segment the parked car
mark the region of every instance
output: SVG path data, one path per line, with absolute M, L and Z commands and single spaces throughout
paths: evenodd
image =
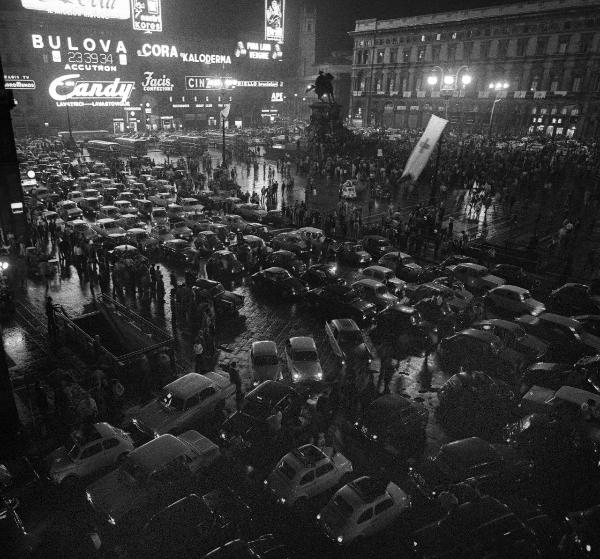
M 291 555 L 289 549 L 271 534 L 266 534 L 250 541 L 247 541 L 239 539 L 231 541 L 205 555 L 202 559 L 230 559 L 234 558 L 271 559 L 290 559 Z
M 290 507 L 298 503 L 304 503 L 308 500 L 336 486 L 342 479 L 353 471 L 352 463 L 339 452 L 330 457 L 320 449 L 311 444 L 307 444 L 291 451 L 282 458 L 264 481 L 265 488 L 272 494 L 278 503 Z
M 196 249 L 187 241 L 183 239 L 174 239 L 164 241 L 162 244 L 162 252 L 165 259 L 167 259 L 173 263 L 182 266 L 187 266 L 191 265 L 196 261 L 197 253 Z
M 266 380 L 278 380 L 282 379 L 281 361 L 280 361 L 276 344 L 272 341 L 264 340 L 266 341 L 256 341 L 252 343 L 249 358 L 252 378 L 254 383 L 258 384 Z
M 260 222 L 267 216 L 267 211 L 261 208 L 260 208 L 258 204 L 250 203 L 237 204 L 236 209 L 240 216 L 241 216 L 248 221 L 255 222 Z
M 222 317 L 237 317 L 244 304 L 244 296 L 232 291 L 226 290 L 220 282 L 204 278 L 196 278 L 193 289 L 201 290 L 208 294 L 211 298 L 217 314 Z
M 296 336 L 288 339 L 285 345 L 285 353 L 288 370 L 291 376 L 292 381 L 296 383 L 309 382 L 317 382 L 323 380 L 323 372 L 314 340 L 312 337 L 302 336 Z
M 377 307 L 373 304 L 361 298 L 355 290 L 347 286 L 331 284 L 309 291 L 305 299 L 308 304 L 326 315 L 352 319 L 359 324 L 364 325 L 372 324 L 377 314 Z
M 461 282 L 452 282 L 456 284 L 453 288 L 434 280 L 434 281 L 419 285 L 413 284 L 408 284 L 405 291 L 409 304 L 414 304 L 420 300 L 430 298 L 443 299 L 452 310 L 456 312 L 463 312 L 472 304 L 473 298 L 473 294 L 466 290 Z
M 194 474 L 207 469 L 219 459 L 220 455 L 219 447 L 196 431 L 187 431 L 176 437 L 169 434 L 162 435 L 131 451 L 118 468 L 87 487 L 86 498 L 95 511 L 109 524 L 130 533 L 138 526 L 143 526 L 143 522 L 179 495 L 190 483 Z
M 428 419 L 428 411 L 423 405 L 396 394 L 388 394 L 379 397 L 369 404 L 360 419 L 354 423 L 355 430 L 365 439 L 377 445 L 390 454 L 408 457 L 417 454 L 425 439 L 425 429 Z
M 293 231 L 294 232 L 288 232 L 280 233 L 274 236 L 271 243 L 274 250 L 288 250 L 294 253 L 298 258 L 308 258 L 310 251 L 310 246 L 299 234 Z
M 310 266 L 306 272 L 301 277 L 302 280 L 307 283 L 310 288 L 321 287 L 332 284 L 335 285 L 346 285 L 346 281 L 336 273 L 338 272 L 337 266 L 329 264 L 315 264 Z
M 336 251 L 336 256 L 339 261 L 353 267 L 367 266 L 371 263 L 372 259 L 371 255 L 363 249 L 362 245 L 351 242 L 344 242 Z
M 158 240 L 161 244 L 175 239 L 174 235 L 171 232 L 169 226 L 162 224 L 164 225 L 159 225 L 153 226 L 150 230 L 150 236 Z
M 280 267 L 269 267 L 252 275 L 250 279 L 250 285 L 255 289 L 260 290 L 270 295 L 289 298 L 296 297 L 301 297 L 307 294 L 308 290 L 303 281 L 297 278 L 292 276 L 288 270 Z
M 150 236 L 147 230 L 142 228 L 131 228 L 126 231 L 126 239 L 127 243 L 136 247 L 142 252 L 159 246 L 159 240 Z
M 390 293 L 384 284 L 372 279 L 361 279 L 352 284 L 352 288 L 361 298 L 374 304 L 380 312 L 393 305 L 399 302 L 399 298 Z
M 461 263 L 463 264 L 452 265 L 447 267 L 453 277 L 457 279 L 463 283 L 467 289 L 476 294 L 484 293 L 490 289 L 505 284 L 505 280 L 489 273 L 488 269 L 484 266 L 472 263 Z
M 216 251 L 224 249 L 224 245 L 213 231 L 203 230 L 198 232 L 193 242 L 194 246 L 202 257 L 209 257 Z
M 350 544 L 357 539 L 373 535 L 383 530 L 400 518 L 402 514 L 411 507 L 411 499 L 409 495 L 393 482 L 386 482 L 371 477 L 363 476 L 339 489 L 321 512 L 317 516 L 317 521 L 327 537 L 338 544 L 345 546 Z
M 508 444 L 492 444 L 479 437 L 469 437 L 443 444 L 433 458 L 426 459 L 409 471 L 409 476 L 425 499 L 434 500 L 451 485 L 469 481 L 483 492 L 499 495 L 503 495 L 520 481 L 527 480 L 531 473 L 531 463 Z
M 600 314 L 600 297 L 592 292 L 590 286 L 584 284 L 574 283 L 567 283 L 557 289 L 552 291 L 548 299 L 548 308 L 549 312 L 568 316 L 582 314 Z
M 552 313 L 544 312 L 537 316 L 525 315 L 520 317 L 515 320 L 526 332 L 543 340 L 549 345 L 548 359 L 560 361 L 573 362 L 585 355 L 593 355 L 600 352 L 600 338 L 586 332 L 581 323 L 574 319 Z
M 539 281 L 534 279 L 521 267 L 509 264 L 497 264 L 491 268 L 491 274 L 504 278 L 508 284 L 518 286 L 527 290 L 531 291 L 539 285 Z
M 85 425 L 70 434 L 68 445 L 60 447 L 47 456 L 46 463 L 50 480 L 54 483 L 72 487 L 78 480 L 97 473 L 106 468 L 120 463 L 134 447 L 134 442 L 126 432 L 107 423 L 102 422 L 89 425 Z
M 193 230 L 187 227 L 183 221 L 173 223 L 171 228 L 171 232 L 176 239 L 183 239 L 187 241 L 191 241 L 193 237 Z
M 387 344 L 398 349 L 401 354 L 403 350 L 414 350 L 420 353 L 430 345 L 436 345 L 438 341 L 438 330 L 436 326 L 427 322 L 415 307 L 400 304 L 396 303 L 378 315 L 375 327 L 370 336 L 379 344 Z
M 363 330 L 351 319 L 334 319 L 325 323 L 325 332 L 331 348 L 339 363 L 343 367 L 351 360 L 359 360 L 369 366 L 378 358 L 376 350 L 368 334 Z
M 489 319 L 476 322 L 473 324 L 473 328 L 490 332 L 499 337 L 503 344 L 507 347 L 527 356 L 529 360 L 541 360 L 548 351 L 548 345 L 540 339 L 527 333 L 523 328 L 516 323 L 500 319 Z
M 524 314 L 529 314 L 533 316 L 537 316 L 545 311 L 544 304 L 534 299 L 528 290 L 512 285 L 502 285 L 502 286 L 491 289 L 484 295 L 484 303 L 486 308 L 489 312 L 496 313 L 500 315 L 507 315 L 512 317 Z
M 144 554 L 153 558 L 176 559 L 186 555 L 191 548 L 198 553 L 203 553 L 234 538 L 247 535 L 252 525 L 252 511 L 242 498 L 230 489 L 218 489 L 202 496 L 192 493 L 168 505 L 154 515 L 146 524 L 140 534 Z
M 117 225 L 116 221 L 111 218 L 102 218 L 97 220 L 93 225 L 92 223 L 92 227 L 102 238 L 107 238 L 111 235 L 118 235 L 125 236 L 125 230 Z
M 463 372 L 454 375 L 444 383 L 438 391 L 438 405 L 435 411 L 436 416 L 441 426 L 449 436 L 459 438 L 473 436 L 478 436 L 488 439 L 493 439 L 497 437 L 506 423 L 512 420 L 516 411 L 517 401 L 513 389 L 505 383 L 491 377 L 483 372 L 477 371 L 469 373 Z
M 304 400 L 294 388 L 282 382 L 273 380 L 266 380 L 245 395 L 241 410 L 237 411 L 224 422 L 220 431 L 220 438 L 223 443 L 230 444 L 232 440 L 239 437 L 249 444 L 256 444 L 263 445 L 269 432 L 267 423 L 267 419 L 280 411 L 282 412 L 282 426 L 286 425 L 297 421 Z
M 458 505 L 454 510 L 437 521 L 418 529 L 413 535 L 413 552 L 422 559 L 432 559 L 444 557 L 463 557 L 468 558 L 497 556 L 498 557 L 510 557 L 525 556 L 532 559 L 540 556 L 534 532 L 510 510 L 508 506 L 489 496 L 485 496 L 477 500 Z
M 385 254 L 394 251 L 394 248 L 388 239 L 382 236 L 374 235 L 368 235 L 363 237 L 360 242 L 364 249 L 370 254 L 373 259 L 379 259 Z
M 379 258 L 378 263 L 379 265 L 387 267 L 394 271 L 397 277 L 407 282 L 414 282 L 419 281 L 423 270 L 421 266 L 416 263 L 411 255 L 402 252 L 392 251 L 384 254 Z
M 212 256 L 208 259 L 206 266 L 208 276 L 218 278 L 230 278 L 242 274 L 245 270 L 244 266 L 233 253 L 227 250 L 220 250 L 214 252 Z
M 405 281 L 398 279 L 392 269 L 379 265 L 375 265 L 364 268 L 361 272 L 361 276 L 368 279 L 372 279 L 385 285 L 389 292 L 398 297 L 403 297 L 406 285 Z
M 148 436 L 156 437 L 166 433 L 176 434 L 198 425 L 203 420 L 213 414 L 216 406 L 234 393 L 234 387 L 230 382 L 228 373 L 211 372 L 206 374 L 188 373 L 163 387 L 159 396 L 141 408 L 132 418 L 133 425 L 142 433 Z
M 582 315 L 576 315 L 571 318 L 573 318 L 581 323 L 583 328 L 587 333 L 595 336 L 600 337 L 600 314 L 586 314 Z
M 438 354 L 443 370 L 449 374 L 458 373 L 462 369 L 468 372 L 478 370 L 486 371 L 492 376 L 511 382 L 515 380 L 515 376 L 527 363 L 526 356 L 506 348 L 498 337 L 492 333 L 472 328 L 468 328 L 448 337 L 442 339 L 438 349 Z
M 283 268 L 290 272 L 293 275 L 297 277 L 303 275 L 306 271 L 306 264 L 299 260 L 293 252 L 286 250 L 277 250 L 267 255 L 265 262 L 265 266 Z
M 65 222 L 77 219 L 82 219 L 83 215 L 82 209 L 73 201 L 65 200 L 67 201 L 59 201 L 57 204 L 57 212 L 60 216 Z

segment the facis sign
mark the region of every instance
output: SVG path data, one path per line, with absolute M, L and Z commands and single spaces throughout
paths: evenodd
M 284 22 L 285 0 L 265 0 L 265 40 L 270 41 L 276 41 L 280 43 L 284 43 Z
M 167 78 L 164 74 L 160 77 L 156 77 L 153 72 L 146 71 L 148 72 L 144 72 L 144 79 L 141 84 L 144 92 L 172 92 L 174 87 L 172 82 L 170 78 Z
M 189 62 L 209 64 L 231 64 L 231 57 L 228 55 L 197 53 L 190 53 L 179 51 L 174 45 L 154 44 L 150 44 L 146 43 L 137 51 L 137 55 L 141 57 L 175 58 L 179 58 L 184 62 Z
M 29 75 L 20 75 L 10 74 L 8 75 L 4 74 L 5 87 L 6 89 L 21 90 L 36 90 L 36 84 L 34 80 L 30 79 Z
M 133 29 L 148 32 L 162 32 L 162 26 L 161 0 L 131 0 L 132 20 Z
M 237 84 L 237 80 L 230 78 L 226 78 L 210 76 L 185 76 L 186 90 L 210 90 L 233 89 Z
M 54 14 L 89 17 L 93 18 L 112 19 L 128 19 L 130 16 L 130 7 L 129 0 L 21 0 L 22 6 L 27 9 L 42 11 Z
M 54 79 L 49 86 L 50 97 L 56 101 L 57 106 L 128 106 L 129 98 L 134 88 L 134 82 L 123 81 L 118 78 L 112 81 L 91 80 L 79 79 L 81 74 L 67 74 Z

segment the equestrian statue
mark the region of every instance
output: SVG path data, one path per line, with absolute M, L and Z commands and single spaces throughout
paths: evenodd
M 335 99 L 333 91 L 333 86 L 332 82 L 334 78 L 331 73 L 325 73 L 321 70 L 319 70 L 319 74 L 316 79 L 314 84 L 310 85 L 306 90 L 306 93 L 314 90 L 319 100 L 331 104 L 335 104 Z

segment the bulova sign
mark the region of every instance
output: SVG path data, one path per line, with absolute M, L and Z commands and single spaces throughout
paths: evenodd
M 49 85 L 49 96 L 56 101 L 58 106 L 127 106 L 135 84 L 131 81 L 123 81 L 119 78 L 110 81 L 79 79 L 81 74 L 67 74 L 55 78 Z

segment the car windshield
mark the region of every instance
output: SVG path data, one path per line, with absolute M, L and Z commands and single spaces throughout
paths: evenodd
M 256 366 L 263 366 L 276 365 L 278 364 L 278 360 L 277 356 L 273 355 L 264 355 L 260 356 L 255 356 L 253 360 Z
M 353 330 L 344 332 L 340 336 L 340 343 L 345 344 L 351 345 L 355 345 L 359 344 L 363 342 L 362 333 L 358 330 Z
M 308 362 L 317 361 L 317 356 L 315 351 L 309 350 L 300 350 L 298 351 L 293 351 L 292 355 L 294 362 Z
M 348 518 L 353 514 L 353 507 L 344 499 L 342 495 L 336 495 L 333 499 L 333 503 L 339 512 L 343 517 Z
M 152 216 L 155 217 L 166 217 L 166 210 L 162 209 L 164 210 L 153 210 L 152 212 Z
M 70 460 L 74 461 L 79 455 L 81 449 L 79 445 L 75 443 L 67 452 L 67 454 Z
M 405 265 L 414 263 L 414 259 L 411 257 L 404 257 L 406 258 L 402 258 L 402 264 Z
M 180 398 L 174 395 L 170 392 L 165 391 L 160 398 L 160 402 L 164 407 L 181 411 L 184 409 L 184 401 Z
M 277 470 L 283 474 L 287 479 L 292 480 L 294 477 L 296 473 L 295 469 L 288 463 L 284 460 L 278 465 Z

